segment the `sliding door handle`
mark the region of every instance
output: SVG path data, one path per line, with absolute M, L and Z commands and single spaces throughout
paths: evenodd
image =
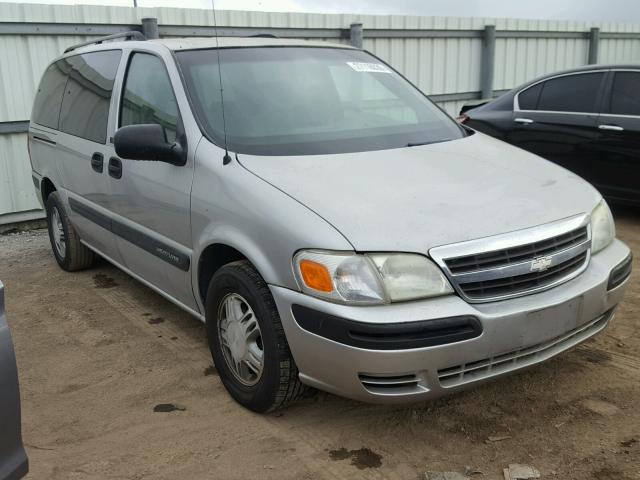
M 598 129 L 599 128 L 601 130 L 612 131 L 616 131 L 621 132 L 619 131 L 624 131 L 624 128 L 617 125 L 608 125 L 604 124 L 606 125 L 599 125 Z
M 103 173 L 103 155 L 97 152 L 92 155 L 91 160 L 91 166 L 93 170 L 99 173 Z

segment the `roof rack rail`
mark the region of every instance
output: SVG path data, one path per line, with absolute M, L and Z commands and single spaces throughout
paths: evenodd
M 273 34 L 265 33 L 260 33 L 262 34 L 258 34 L 250 35 L 249 38 L 279 38 L 279 37 Z
M 128 31 L 101 37 L 88 41 L 73 45 L 65 49 L 63 53 L 67 53 L 76 49 L 84 46 L 103 43 L 104 41 L 113 40 L 121 38 L 125 38 L 125 40 L 136 40 L 143 41 L 147 38 L 141 33 L 137 31 Z

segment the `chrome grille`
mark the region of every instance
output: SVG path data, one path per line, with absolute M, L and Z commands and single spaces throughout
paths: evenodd
M 478 299 L 508 295 L 514 292 L 520 292 L 527 291 L 551 284 L 565 277 L 581 267 L 584 263 L 588 253 L 585 251 L 576 256 L 554 266 L 543 272 L 533 272 L 512 276 L 483 281 L 464 283 L 459 284 L 460 288 L 468 298 L 474 299 Z
M 502 250 L 450 259 L 446 260 L 447 266 L 452 274 L 462 273 L 468 271 L 499 267 L 513 263 L 533 260 L 534 258 L 551 254 L 565 249 L 588 240 L 588 233 L 586 227 L 581 227 L 568 233 L 526 245 L 509 248 Z
M 519 296 L 547 289 L 575 277 L 585 269 L 589 261 L 591 243 L 588 216 L 582 215 L 576 217 L 533 228 L 502 235 L 432 249 L 429 253 L 444 270 L 453 286 L 460 295 L 470 302 L 488 302 Z

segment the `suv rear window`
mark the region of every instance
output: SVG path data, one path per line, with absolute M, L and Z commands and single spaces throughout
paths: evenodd
M 67 74 L 63 69 L 63 62 L 59 61 L 50 65 L 44 73 L 38 88 L 35 99 L 32 112 L 31 119 L 34 122 L 47 127 L 57 129 L 61 104 L 67 78 Z
M 122 52 L 118 50 L 109 50 L 89 53 L 67 57 L 61 60 L 64 64 L 64 69 L 69 72 L 69 77 L 63 98 L 60 114 L 59 129 L 66 133 L 100 143 L 105 143 L 110 104 L 114 81 Z

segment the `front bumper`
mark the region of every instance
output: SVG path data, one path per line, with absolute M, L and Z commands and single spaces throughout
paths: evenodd
M 419 301 L 379 306 L 349 306 L 330 303 L 281 287 L 271 286 L 290 347 L 304 383 L 329 392 L 363 401 L 388 402 L 415 401 L 439 397 L 446 394 L 545 360 L 584 341 L 604 329 L 613 315 L 613 310 L 623 297 L 627 279 L 608 291 L 611 272 L 630 255 L 627 245 L 616 239 L 611 245 L 591 258 L 588 268 L 579 276 L 550 290 L 513 299 L 481 304 L 470 304 L 454 295 Z M 325 338 L 302 328 L 294 316 L 294 309 L 300 314 L 308 308 L 334 317 L 372 324 L 406 323 L 447 318 L 475 317 L 482 325 L 482 332 L 473 338 L 442 345 L 392 350 L 361 348 Z

